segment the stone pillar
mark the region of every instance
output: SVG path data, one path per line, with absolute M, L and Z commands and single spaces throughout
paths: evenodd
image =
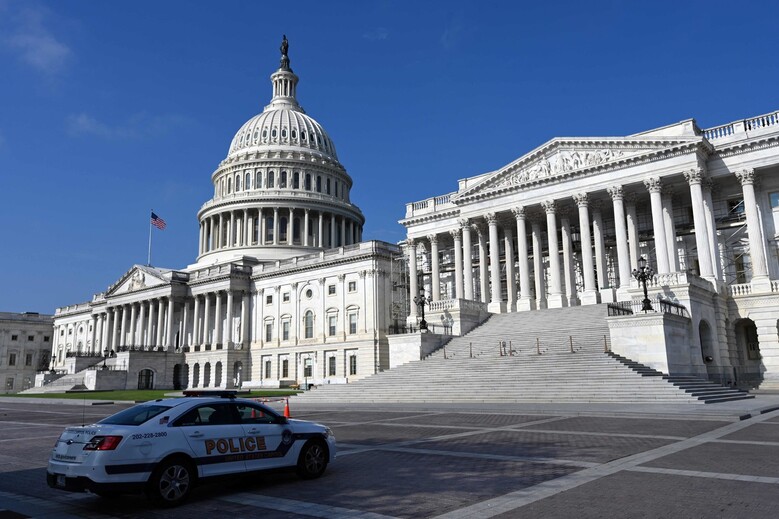
M 615 226 L 615 238 L 617 247 L 617 251 L 619 282 L 619 287 L 617 293 L 617 300 L 630 300 L 628 292 L 630 285 L 631 273 L 628 244 L 628 238 L 624 208 L 624 196 L 622 186 L 613 186 L 607 189 L 607 190 L 613 201 L 613 206 Z
M 242 292 L 241 305 L 240 330 L 240 343 L 242 347 L 247 345 L 249 341 L 248 334 L 250 324 L 249 311 L 250 304 L 249 295 L 249 291 Z M 293 293 L 296 298 L 297 291 L 296 284 L 293 284 Z
M 458 228 L 451 231 L 450 232 L 454 242 L 455 270 L 455 291 L 454 298 L 459 299 L 463 298 L 463 259 L 461 233 L 461 229 Z
M 212 344 L 211 337 L 210 312 L 210 293 L 203 293 L 204 301 L 204 314 L 203 321 L 202 340 L 202 344 Z
M 198 295 L 194 295 L 193 327 L 193 335 L 192 344 L 197 345 L 201 344 L 200 337 L 200 298 Z
M 258 229 L 259 234 L 258 241 L 258 245 L 265 245 L 266 243 L 267 226 L 267 222 L 265 217 L 263 208 L 258 208 L 258 218 L 259 222 Z
M 148 303 L 149 309 L 147 321 L 146 338 L 145 342 L 148 347 L 155 346 L 154 326 L 155 318 L 155 309 L 154 305 L 153 300 L 149 300 Z
M 164 329 L 164 308 L 165 302 L 163 297 L 158 300 L 157 323 L 157 329 L 155 345 L 156 347 L 164 346 L 164 337 L 163 333 Z
M 464 288 L 462 298 L 469 300 L 473 300 L 473 276 L 472 253 L 472 245 L 471 228 L 468 219 L 461 219 L 459 222 L 462 235 L 463 267 L 463 282 Z
M 615 296 L 609 280 L 603 231 L 604 227 L 600 201 L 596 201 L 593 205 L 593 238 L 595 253 L 597 280 L 597 285 L 599 289 L 600 303 L 614 302 Z
M 233 334 L 233 320 L 234 298 L 234 294 L 232 289 L 228 289 L 227 294 L 227 311 L 226 320 L 227 318 L 226 329 L 225 344 L 229 347 L 232 343 L 234 339 Z M 276 306 L 280 308 L 280 305 Z
M 508 227 L 504 227 L 504 243 L 506 274 L 506 288 L 507 300 L 506 307 L 507 311 L 516 311 L 516 286 L 515 282 L 516 278 L 514 257 L 512 239 L 512 233 Z
M 749 244 L 749 251 L 752 268 L 752 276 L 751 283 L 754 292 L 770 292 L 771 288 L 765 252 L 765 243 L 763 239 L 763 232 L 756 200 L 754 185 L 756 181 L 754 169 L 744 169 L 735 173 L 742 186 Z M 776 334 L 775 323 L 774 321 L 774 334 Z M 779 358 L 775 359 L 779 363 Z
M 669 188 L 665 188 L 662 193 L 663 211 L 663 218 L 666 235 L 666 242 L 668 246 L 668 254 L 669 268 L 671 272 L 679 272 L 679 263 L 677 247 L 677 239 L 675 229 L 673 206 L 673 190 Z
M 146 304 L 143 300 L 139 303 L 140 309 L 139 307 L 138 329 L 137 333 L 138 339 L 137 344 L 143 349 L 146 345 L 146 336 L 145 332 L 146 326 Z
M 215 302 L 214 335 L 213 344 L 223 344 L 223 339 L 222 298 L 221 291 L 214 291 Z
M 662 203 L 662 186 L 661 179 L 657 177 L 651 177 L 643 182 L 650 193 L 650 197 L 655 247 L 655 251 L 657 266 L 657 273 L 662 274 L 666 274 L 670 272 L 670 268 L 664 221 Z
M 166 337 L 164 346 L 166 350 L 171 350 L 173 346 L 174 338 L 174 321 L 175 301 L 171 296 L 169 299 L 168 297 L 167 308 L 166 331 Z
M 431 273 L 431 297 L 434 302 L 440 300 L 440 279 L 439 260 L 438 239 L 437 235 L 428 235 L 428 239 L 430 243 Z
M 218 248 L 223 248 L 225 245 L 223 237 L 224 229 L 224 217 L 221 212 L 218 216 L 218 231 L 217 236 Z
M 236 220 L 234 211 L 230 211 L 230 219 L 228 223 L 228 231 L 227 246 L 231 248 L 236 246 L 237 237 L 238 237 L 240 233 L 236 232 Z
M 324 217 L 322 212 L 320 210 L 318 217 L 318 234 L 317 239 L 318 241 L 317 246 L 324 249 Z
M 579 193 L 573 197 L 578 207 L 582 256 L 582 266 L 584 281 L 584 291 L 581 295 L 580 300 L 583 305 L 596 304 L 600 301 L 595 280 L 595 274 L 593 262 L 592 244 L 590 232 L 589 209 L 589 199 L 587 193 Z
M 636 197 L 634 193 L 628 193 L 624 195 L 625 206 L 629 257 L 628 269 L 632 274 L 632 270 L 638 266 L 639 250 L 639 244 L 637 228 L 637 213 L 635 201 Z M 628 280 L 625 284 L 629 284 Z
M 556 206 L 554 200 L 548 200 L 541 203 L 546 215 L 548 250 L 550 264 L 549 268 L 550 278 L 550 292 L 547 298 L 547 306 L 550 308 L 560 308 L 564 306 L 564 298 L 562 290 L 560 260 L 558 244 L 558 237 L 556 217 Z
M 410 311 L 408 320 L 410 325 L 416 325 L 417 319 L 417 309 L 416 305 L 413 301 L 419 294 L 417 271 L 417 262 L 416 251 L 417 245 L 410 237 L 406 242 L 406 250 L 408 255 L 409 275 L 409 305 Z
M 346 234 L 345 219 L 343 216 L 341 219 L 340 232 L 341 230 L 340 235 L 339 246 L 343 246 L 346 245 Z
M 684 176 L 688 183 L 690 188 L 692 211 L 693 209 L 693 219 L 695 231 L 695 238 L 700 272 L 700 276 L 710 280 L 714 280 L 710 249 L 708 241 L 709 236 L 706 221 L 706 217 L 703 210 L 703 196 L 701 184 L 703 180 L 703 170 L 700 168 L 694 168 L 683 172 Z
M 278 245 L 279 241 L 279 211 L 278 207 L 273 207 L 273 228 L 272 245 Z
M 499 237 L 497 222 L 497 217 L 495 213 L 490 213 L 485 216 L 488 223 L 489 235 L 489 251 L 491 291 L 490 302 L 488 305 L 488 311 L 495 313 L 501 313 L 505 312 L 505 306 L 502 300 L 502 293 L 500 279 L 500 264 Z
M 526 213 L 524 207 L 518 207 L 511 210 L 516 220 L 517 236 L 517 249 L 519 270 L 520 286 L 520 294 L 515 308 L 519 311 L 531 310 L 535 308 L 535 301 L 531 298 L 529 259 L 527 245 Z
M 106 349 L 110 350 L 115 348 L 115 340 L 117 331 L 117 320 L 118 316 L 115 308 L 109 308 L 107 312 L 106 341 L 105 341 L 103 350 L 105 351 Z
M 130 307 L 130 316 L 129 333 L 129 337 L 128 342 L 129 346 L 135 346 L 137 343 L 137 317 L 136 304 L 131 302 Z
M 533 254 L 534 283 L 536 299 L 536 307 L 539 309 L 547 308 L 545 278 L 542 245 L 542 238 L 541 219 L 539 215 L 533 214 L 531 217 L 531 235 Z
M 479 250 L 479 266 L 480 300 L 483 303 L 488 303 L 488 297 L 487 254 L 486 235 L 483 228 L 481 226 L 477 226 L 476 228 L 478 236 Z
M 310 213 L 310 209 L 306 208 L 304 211 L 303 241 L 302 242 L 305 247 L 309 247 L 309 237 Z
M 707 178 L 703 185 L 704 189 L 703 191 L 704 213 L 706 221 L 708 233 L 708 239 L 710 247 L 710 255 L 712 263 L 714 277 L 719 280 L 723 280 L 723 274 L 719 242 L 713 204 L 712 195 L 715 188 L 713 181 Z
M 128 315 L 127 309 L 127 305 L 122 305 L 121 310 L 122 308 L 122 317 L 121 322 L 120 337 L 118 343 L 119 346 L 126 346 L 127 337 Z
M 572 234 L 570 221 L 569 210 L 560 211 L 561 221 L 561 229 L 563 260 L 563 280 L 565 288 L 565 297 L 567 306 L 575 306 L 578 300 L 574 277 L 573 262 L 573 253 Z
M 337 246 L 335 237 L 337 236 L 335 231 L 336 227 L 336 218 L 334 214 L 330 214 L 329 221 L 330 219 L 330 228 L 329 239 L 328 244 L 329 248 L 333 248 Z
M 185 346 L 189 345 L 188 334 L 189 323 L 190 315 L 189 306 L 190 308 L 190 303 L 188 299 L 185 299 L 183 303 L 182 331 L 181 334 L 180 346 Z

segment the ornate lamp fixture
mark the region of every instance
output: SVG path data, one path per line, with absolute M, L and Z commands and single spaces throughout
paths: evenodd
M 647 284 L 647 280 L 652 278 L 654 276 L 654 272 L 651 268 L 647 266 L 647 261 L 645 257 L 641 256 L 638 260 L 638 269 L 633 269 L 632 274 L 636 280 L 637 279 L 643 288 L 644 298 L 642 301 L 642 311 L 646 312 L 650 311 L 654 311 L 650 300 L 648 297 Z
M 427 330 L 427 323 L 425 319 L 425 313 L 424 308 L 426 304 L 429 304 L 429 299 L 424 295 L 424 290 L 420 290 L 420 294 L 413 298 L 414 303 L 418 306 L 421 317 L 421 322 L 420 320 L 419 327 L 420 331 L 423 330 Z

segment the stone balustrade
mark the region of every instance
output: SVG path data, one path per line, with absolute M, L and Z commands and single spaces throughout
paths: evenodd
M 418 216 L 426 214 L 434 213 L 439 210 L 452 208 L 456 207 L 450 200 L 451 195 L 457 194 L 453 192 L 447 194 L 412 203 L 406 204 L 406 218 Z

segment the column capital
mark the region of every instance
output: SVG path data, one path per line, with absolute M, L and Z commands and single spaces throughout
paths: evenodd
M 579 207 L 587 207 L 589 203 L 589 197 L 587 193 L 577 193 L 572 196 L 572 197 L 574 201 L 577 205 Z
M 747 168 L 734 172 L 742 186 L 756 183 L 755 182 L 755 170 L 750 168 L 746 169 Z
M 511 211 L 514 216 L 516 220 L 522 220 L 526 218 L 526 214 L 525 207 L 523 206 L 518 206 L 512 209 L 511 210 Z
M 643 181 L 645 186 L 650 193 L 662 193 L 662 183 L 660 177 L 651 177 Z
M 344 274 L 338 274 L 338 281 L 342 283 L 345 279 L 346 275 Z
M 405 240 L 405 246 L 415 251 L 416 250 L 417 244 L 414 239 L 410 238 L 409 238 Z
M 460 226 L 463 229 L 470 226 L 470 220 L 467 218 L 460 218 L 462 219 L 458 219 L 458 223 Z
M 462 235 L 462 231 L 459 227 L 455 229 L 449 231 L 449 232 L 452 237 L 455 241 L 459 241 L 460 240 Z
M 542 206 L 546 214 L 555 214 L 557 208 L 554 200 L 546 200 L 541 203 Z
M 438 242 L 438 235 L 436 234 L 430 234 L 432 235 L 428 235 L 427 238 L 431 244 L 437 244 Z
M 496 213 L 488 213 L 484 215 L 487 222 L 490 226 L 498 224 L 497 223 L 497 217 Z
M 701 168 L 692 168 L 682 172 L 689 185 L 701 184 L 705 180 L 704 170 Z
M 615 185 L 607 188 L 608 193 L 614 201 L 619 200 L 623 200 L 624 196 L 623 185 Z

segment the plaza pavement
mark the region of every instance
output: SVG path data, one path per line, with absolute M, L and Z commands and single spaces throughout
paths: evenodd
M 0 398 L 0 519 L 31 517 L 58 519 L 78 517 L 120 518 L 141 517 L 189 518 L 254 517 L 273 518 L 333 517 L 364 518 L 395 517 L 479 518 L 490 517 L 662 518 L 730 517 L 771 518 L 779 516 L 779 395 L 761 394 L 752 400 L 706 405 L 558 404 L 413 405 L 407 404 L 362 406 L 297 406 L 292 398 L 292 417 L 316 420 L 333 428 L 339 445 L 339 457 L 320 480 L 300 481 L 292 473 L 257 475 L 201 486 L 191 501 L 176 509 L 156 509 L 137 495 L 107 501 L 87 494 L 66 494 L 45 486 L 45 466 L 49 449 L 65 424 L 94 421 L 119 409 L 122 405 L 86 405 L 82 402 Z

